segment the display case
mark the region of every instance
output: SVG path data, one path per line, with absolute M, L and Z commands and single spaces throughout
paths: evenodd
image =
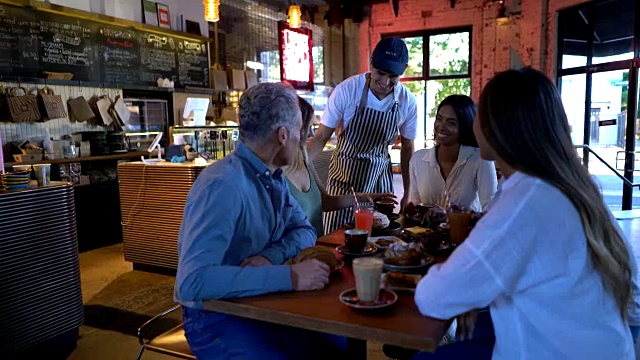
M 238 126 L 213 126 L 191 127 L 174 126 L 169 128 L 169 140 L 172 145 L 189 145 L 192 151 L 209 160 L 218 160 L 229 154 L 234 150 L 239 139 L 239 133 Z
M 124 101 L 130 113 L 129 119 L 124 122 L 124 132 L 129 150 L 139 151 L 147 149 L 157 134 L 162 133 L 166 134 L 169 124 L 168 102 L 166 100 L 150 99 L 125 98 Z

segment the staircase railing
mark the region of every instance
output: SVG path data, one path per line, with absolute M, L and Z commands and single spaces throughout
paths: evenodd
M 593 155 L 609 169 L 620 179 L 624 182 L 623 183 L 631 187 L 639 187 L 640 189 L 640 183 L 634 183 L 629 180 L 623 176 L 613 167 L 605 160 L 592 149 L 587 145 L 575 145 L 574 147 L 577 149 L 583 149 L 587 151 L 591 154 Z

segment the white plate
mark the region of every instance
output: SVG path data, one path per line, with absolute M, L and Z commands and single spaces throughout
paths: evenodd
M 378 244 L 377 241 L 380 240 L 389 240 L 395 242 L 393 243 L 398 242 L 402 240 L 395 236 L 378 236 L 376 237 L 371 237 L 370 236 L 369 241 L 373 243 L 380 249 L 387 249 L 388 245 L 387 246 Z
M 412 274 L 401 274 L 405 277 L 412 278 L 416 286 L 411 287 L 395 286 L 389 284 L 387 279 L 388 279 L 389 272 L 381 274 L 381 288 L 383 288 L 394 291 L 402 291 L 415 292 L 416 287 L 419 282 L 422 278 L 422 275 Z

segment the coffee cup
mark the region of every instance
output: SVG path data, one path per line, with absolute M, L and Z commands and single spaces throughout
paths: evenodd
M 362 253 L 366 247 L 368 236 L 368 231 L 360 229 L 346 229 L 345 232 L 345 244 L 347 247 L 349 252 L 354 253 Z
M 375 202 L 375 208 L 377 211 L 386 215 L 389 215 L 393 213 L 395 206 L 395 204 L 393 200 L 389 199 L 381 199 L 376 201 Z
M 34 167 L 33 168 L 35 173 L 38 186 L 44 186 L 49 185 L 50 181 L 51 164 L 37 164 L 32 166 Z
M 32 169 L 32 165 L 14 165 L 12 166 L 14 171 L 31 171 Z
M 358 299 L 362 303 L 373 303 L 378 299 L 380 290 L 381 276 L 383 268 L 383 261 L 381 258 L 369 257 L 361 257 L 354 260 L 352 265 Z

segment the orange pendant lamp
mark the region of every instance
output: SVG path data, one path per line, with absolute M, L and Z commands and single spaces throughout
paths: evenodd
M 301 26 L 301 7 L 298 5 L 291 5 L 288 10 L 288 22 L 290 27 L 293 28 L 300 28 Z
M 211 22 L 216 22 L 220 20 L 219 8 L 220 6 L 220 0 L 203 0 L 204 10 L 204 17 L 206 21 Z

